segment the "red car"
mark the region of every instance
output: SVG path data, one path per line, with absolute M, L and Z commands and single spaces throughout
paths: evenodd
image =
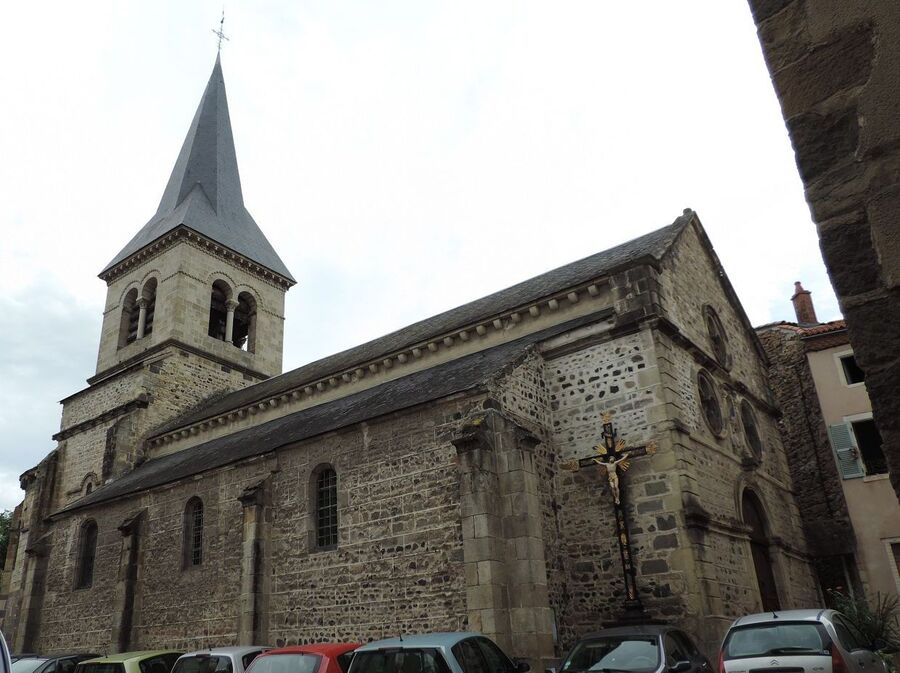
M 354 651 L 361 645 L 357 643 L 343 643 L 337 644 L 321 643 L 308 645 L 291 646 L 269 650 L 257 656 L 245 673 L 347 673 Z

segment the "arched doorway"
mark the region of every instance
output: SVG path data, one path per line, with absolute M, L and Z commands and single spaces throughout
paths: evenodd
M 765 612 L 781 610 L 778 591 L 769 550 L 770 543 L 766 531 L 766 524 L 761 504 L 755 494 L 749 490 L 744 492 L 742 499 L 742 512 L 744 523 L 750 527 L 750 539 L 751 553 L 763 608 Z

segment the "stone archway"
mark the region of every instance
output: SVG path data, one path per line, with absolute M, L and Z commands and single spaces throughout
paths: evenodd
M 763 610 L 767 612 L 781 610 L 777 585 L 770 553 L 770 542 L 767 532 L 766 521 L 762 506 L 756 494 L 749 490 L 745 490 L 742 497 L 741 506 L 744 523 L 750 527 L 750 545 L 752 558 Z

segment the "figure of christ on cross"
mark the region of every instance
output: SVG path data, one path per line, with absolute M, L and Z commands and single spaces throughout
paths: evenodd
M 602 420 L 601 443 L 593 447 L 597 455 L 560 464 L 560 468 L 573 471 L 596 464 L 601 466 L 605 469 L 613 497 L 613 503 L 616 526 L 616 535 L 619 548 L 626 591 L 625 609 L 620 621 L 640 622 L 647 619 L 638 593 L 636 578 L 636 568 L 632 554 L 630 536 L 623 504 L 625 497 L 625 485 L 620 474 L 626 472 L 633 458 L 655 454 L 657 445 L 652 441 L 645 446 L 627 447 L 625 441 L 617 438 L 617 432 L 613 426 L 611 413 L 603 413 Z

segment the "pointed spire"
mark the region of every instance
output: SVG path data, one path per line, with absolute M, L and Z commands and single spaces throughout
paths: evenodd
M 182 225 L 235 251 L 293 282 L 292 276 L 244 206 L 221 64 L 221 57 L 217 56 L 213 70 L 167 184 L 155 215 L 105 268 L 101 275 L 168 232 Z

